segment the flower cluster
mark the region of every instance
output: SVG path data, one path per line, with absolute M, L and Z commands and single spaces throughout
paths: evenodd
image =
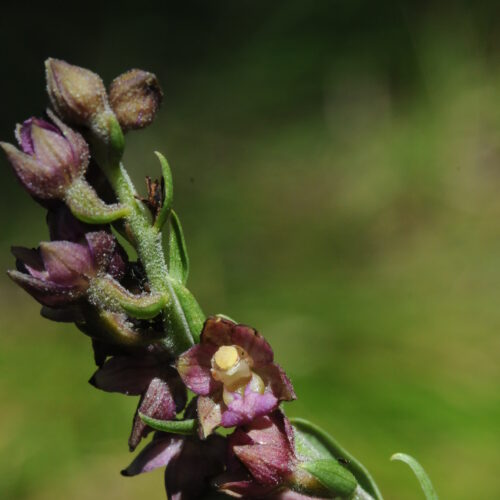
M 147 197 L 138 195 L 121 161 L 125 132 L 143 128 L 153 121 L 163 96 L 155 74 L 133 69 L 114 79 L 108 91 L 97 74 L 52 58 L 46 62 L 47 88 L 52 108 L 44 118 L 30 117 L 14 130 L 18 145 L 0 143 L 17 178 L 28 193 L 46 209 L 50 239 L 33 248 L 13 247 L 17 267 L 7 274 L 42 305 L 42 315 L 52 320 L 72 322 L 92 340 L 97 368 L 89 382 L 100 390 L 140 397 L 128 442 L 131 452 L 154 430 L 152 438 L 122 473 L 129 477 L 164 466 L 167 495 L 174 500 L 204 498 L 211 494 L 251 498 L 297 499 L 324 496 L 352 497 L 357 481 L 333 459 L 311 451 L 314 441 L 306 443 L 281 410 L 280 403 L 296 399 L 290 379 L 276 362 L 270 344 L 254 329 L 219 316 L 205 317 L 186 285 L 189 262 L 179 220 L 172 208 L 172 177 L 167 161 L 158 153 L 163 175 L 158 182 L 147 178 Z M 119 242 L 118 234 L 136 250 L 138 260 L 132 260 Z

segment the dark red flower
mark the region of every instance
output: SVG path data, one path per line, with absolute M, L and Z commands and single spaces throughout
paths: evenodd
M 272 349 L 265 339 L 254 329 L 216 316 L 206 320 L 201 336 L 200 343 L 194 346 L 180 356 L 177 362 L 177 369 L 187 387 L 198 395 L 198 416 L 200 420 L 202 436 L 207 436 L 219 425 L 230 427 L 249 423 L 257 417 L 268 414 L 277 408 L 280 401 L 296 399 L 293 388 L 288 378 L 280 366 L 274 363 Z

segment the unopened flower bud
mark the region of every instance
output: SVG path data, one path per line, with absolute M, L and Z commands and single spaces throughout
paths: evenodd
M 43 305 L 50 307 L 58 307 L 76 302 L 85 297 L 91 281 L 99 274 L 109 272 L 109 266 L 116 248 L 116 241 L 112 235 L 104 231 L 86 233 L 84 241 L 80 242 L 60 241 L 42 242 L 37 250 L 20 247 L 15 247 L 11 250 L 17 259 L 17 270 L 8 271 L 9 276 Z
M 51 112 L 47 111 L 52 123 L 33 117 L 16 127 L 16 137 L 21 150 L 8 143 L 0 143 L 8 158 L 16 175 L 25 189 L 38 201 L 55 199 L 64 201 L 79 220 L 89 223 L 108 223 L 129 214 L 129 208 L 119 204 L 106 205 L 84 178 L 89 161 L 89 148 L 82 136 L 67 126 Z
M 96 74 L 87 69 L 72 65 L 62 60 L 48 58 L 45 63 L 48 94 L 52 104 L 58 114 L 65 120 L 73 124 L 90 127 L 98 115 L 107 111 L 108 107 L 106 90 L 101 78 Z
M 47 90 L 52 104 L 58 115 L 69 123 L 90 129 L 94 138 L 98 140 L 97 148 L 99 155 L 103 161 L 117 163 L 123 152 L 123 134 L 115 115 L 109 105 L 108 98 L 103 81 L 98 75 L 87 69 L 72 65 L 62 60 L 50 58 L 45 61 L 46 70 Z
M 163 94 L 156 76 L 151 73 L 136 69 L 133 69 L 119 76 L 112 82 L 109 93 L 110 103 L 123 131 L 143 128 L 151 124 L 162 101 Z
M 25 121 L 22 125 L 17 125 L 16 136 L 22 151 L 7 143 L 0 143 L 6 153 L 16 175 L 26 190 L 35 198 L 43 200 L 64 198 L 65 192 L 75 179 L 83 176 L 87 167 L 89 159 L 89 150 L 87 144 L 80 135 L 67 127 L 55 118 L 57 126 L 44 120 L 33 117 Z

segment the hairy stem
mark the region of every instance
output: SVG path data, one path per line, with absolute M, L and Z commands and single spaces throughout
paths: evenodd
M 204 319 L 200 308 L 190 292 L 184 289 L 184 293 L 189 296 L 179 297 L 176 288 L 169 277 L 163 249 L 161 232 L 151 224 L 149 216 L 145 207 L 136 197 L 136 192 L 133 184 L 122 163 L 116 167 L 108 169 L 108 175 L 120 202 L 130 207 L 131 212 L 125 219 L 129 226 L 133 236 L 136 249 L 146 272 L 152 291 L 162 293 L 166 292 L 170 298 L 165 308 L 165 330 L 167 334 L 164 341 L 166 346 L 174 355 L 178 355 L 193 345 L 199 331 L 192 331 L 202 324 Z M 184 309 L 183 304 L 188 304 L 189 312 Z

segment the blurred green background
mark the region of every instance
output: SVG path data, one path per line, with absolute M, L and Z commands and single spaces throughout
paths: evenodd
M 396 450 L 411 453 L 426 467 L 442 499 L 500 498 L 499 464 L 500 380 L 500 221 L 500 7 L 497 2 L 410 3 L 355 1 L 197 1 L 179 2 L 106 2 L 33 7 L 23 4 L 4 6 L 0 23 L 2 58 L 0 138 L 11 141 L 14 124 L 45 109 L 43 60 L 50 55 L 96 70 L 107 82 L 131 66 L 157 72 L 166 94 L 162 111 L 152 128 L 129 135 L 125 161 L 141 189 L 144 174 L 156 175 L 159 169 L 152 150 L 164 151 L 175 173 L 176 207 L 183 222 L 191 258 L 190 286 L 207 313 L 222 312 L 259 328 L 273 344 L 277 358 L 291 376 L 300 399 L 286 408 L 290 415 L 308 417 L 325 427 L 372 471 L 387 499 L 418 499 L 423 497 L 409 469 L 388 459 Z M 72 326 L 51 323 L 39 317 L 39 306 L 4 276 L 0 283 L 0 499 L 58 500 L 164 498 L 161 471 L 133 479 L 120 478 L 119 470 L 131 460 L 126 443 L 136 399 L 96 392 L 87 382 L 94 369 L 89 341 Z M 35 245 L 47 236 L 43 212 L 20 188 L 2 156 L 0 173 L 1 223 L 0 261 L 3 270 L 13 265 L 10 244 Z

